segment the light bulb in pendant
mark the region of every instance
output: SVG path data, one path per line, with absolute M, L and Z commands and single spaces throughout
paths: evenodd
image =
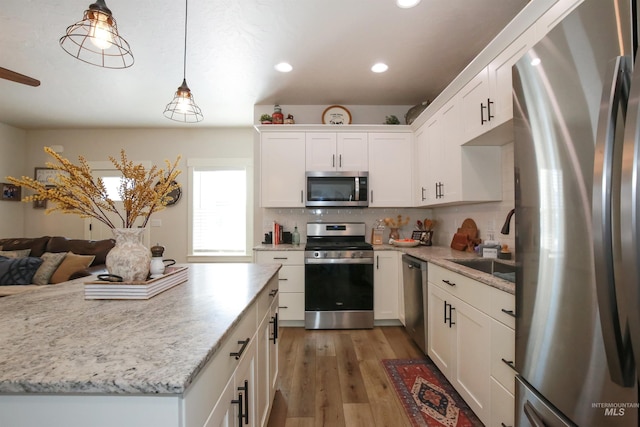
M 114 31 L 110 21 L 111 21 L 109 16 L 99 11 L 94 11 L 90 19 L 90 24 L 89 37 L 93 45 L 100 49 L 105 50 L 110 48 L 113 43 L 113 35 Z

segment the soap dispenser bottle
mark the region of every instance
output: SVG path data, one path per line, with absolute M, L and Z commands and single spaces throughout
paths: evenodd
M 300 235 L 296 225 L 292 234 L 292 243 L 297 246 L 300 245 Z

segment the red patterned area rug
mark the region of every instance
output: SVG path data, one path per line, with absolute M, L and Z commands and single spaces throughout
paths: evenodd
M 431 427 L 470 427 L 483 426 L 483 424 L 457 393 L 451 385 L 430 359 L 388 359 L 382 361 L 386 372 L 391 380 L 398 395 L 413 426 L 418 427 L 426 426 Z

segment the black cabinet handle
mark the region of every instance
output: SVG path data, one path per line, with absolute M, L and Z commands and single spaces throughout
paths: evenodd
M 376 269 L 379 269 L 379 255 L 376 255 Z
M 502 312 L 512 317 L 516 318 L 515 312 L 513 310 L 501 309 Z
M 238 399 L 231 400 L 232 405 L 233 404 L 237 404 L 239 406 L 238 411 L 238 425 L 242 425 L 244 409 L 243 411 L 243 397 L 241 393 L 238 394 Z
M 449 326 L 451 329 L 452 325 L 453 325 L 457 324 L 452 320 L 452 313 L 455 308 L 451 305 L 449 305 Z
M 516 371 L 516 369 L 514 365 L 514 361 L 503 359 L 505 358 L 501 358 L 502 362 L 506 364 L 508 366 L 515 371 Z
M 487 98 L 487 117 L 488 117 L 487 121 L 489 121 L 495 117 L 491 114 L 491 106 L 493 103 L 494 102 L 489 99 L 491 98 Z
M 273 325 L 273 332 L 272 337 L 269 339 L 272 340 L 274 344 L 276 344 L 278 337 L 278 313 L 275 313 L 275 316 L 272 316 L 270 321 L 268 322 Z
M 278 289 L 274 289 L 269 292 L 269 296 L 273 297 L 278 293 Z M 288 280 L 286 279 L 281 279 L 284 280 Z
M 282 309 L 287 309 L 290 307 L 286 306 L 280 306 L 277 308 Z
M 244 380 L 244 386 L 238 387 L 237 390 L 244 392 L 244 412 L 242 409 L 242 403 L 240 404 L 240 408 L 239 421 L 241 425 L 243 420 L 245 425 L 249 424 L 249 402 L 248 404 L 249 387 L 248 380 Z M 239 398 L 242 399 L 242 394 L 239 394 Z
M 232 352 L 231 351 L 230 356 L 234 357 L 237 361 L 242 355 L 248 345 L 250 341 L 250 338 L 246 338 L 246 340 L 239 340 L 237 344 L 241 344 L 241 349 L 237 352 Z
M 274 260 L 288 260 L 288 257 L 273 257 Z
M 421 187 L 421 197 L 422 201 L 425 201 L 426 200 L 425 191 L 426 190 L 425 187 Z
M 452 313 L 455 308 L 450 304 L 448 304 L 445 300 L 444 305 L 444 322 L 446 325 L 447 321 L 450 329 L 454 324 L 456 323 L 452 321 Z M 447 314 L 447 306 L 448 308 L 448 317 Z
M 340 153 L 339 158 L 339 167 L 342 168 L 342 156 Z
M 335 155 L 336 154 L 332 155 L 332 167 L 335 167 Z
M 442 281 L 448 285 L 454 287 L 452 286 L 456 286 L 457 285 L 453 282 L 451 282 L 447 279 L 442 279 Z
M 504 427 L 513 427 L 511 426 L 507 426 L 505 423 L 501 422 L 501 426 Z

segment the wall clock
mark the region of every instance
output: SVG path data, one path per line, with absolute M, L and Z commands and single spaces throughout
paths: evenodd
M 322 124 L 340 125 L 351 124 L 352 119 L 350 113 L 348 109 L 342 106 L 338 105 L 332 105 L 325 109 L 322 115 Z
M 182 189 L 176 181 L 171 181 L 172 186 L 173 185 L 178 185 L 175 189 L 168 193 L 168 196 L 172 198 L 172 200 L 167 203 L 166 206 L 170 206 L 176 204 L 181 197 L 182 193 Z M 159 181 L 156 185 L 156 186 L 160 184 Z

